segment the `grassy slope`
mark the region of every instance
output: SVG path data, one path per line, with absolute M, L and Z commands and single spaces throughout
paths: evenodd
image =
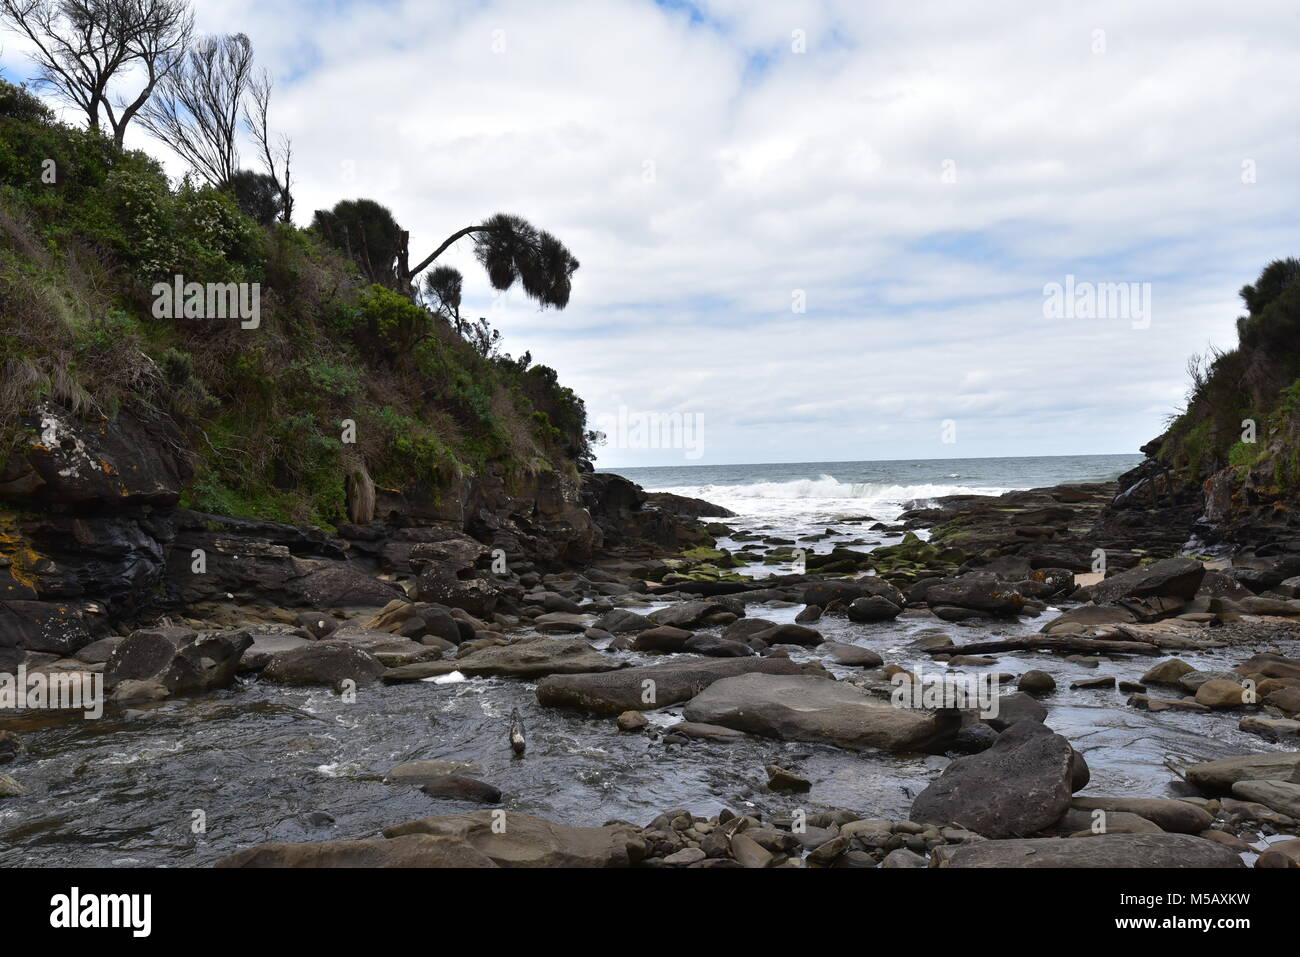
M 364 282 L 355 266 L 309 232 L 287 225 L 263 228 L 243 215 L 231 198 L 205 187 L 170 184 L 156 161 L 139 152 L 118 153 L 103 136 L 57 124 L 14 88 L 0 82 L 0 460 L 24 438 L 24 421 L 37 401 L 48 397 L 79 413 L 111 415 L 128 402 L 163 410 L 181 423 L 196 457 L 196 475 L 183 504 L 209 512 L 327 526 L 346 520 L 344 479 L 363 464 L 378 485 L 391 488 L 438 486 L 497 462 L 510 477 L 552 468 L 573 470 L 584 449 L 584 404 L 547 369 L 480 355 L 444 322 L 396 293 Z M 189 282 L 261 282 L 261 328 L 243 331 L 236 320 L 154 319 L 152 285 L 180 273 Z M 343 420 L 356 422 L 356 445 L 341 442 Z M 56 161 L 57 183 L 42 181 L 48 159 Z

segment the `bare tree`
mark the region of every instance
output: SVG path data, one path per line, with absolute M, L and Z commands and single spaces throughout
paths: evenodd
M 97 130 L 106 123 L 120 149 L 127 128 L 153 94 L 158 84 L 171 74 L 189 42 L 193 29 L 193 16 L 188 0 L 0 0 L 0 18 L 29 39 L 37 49 L 31 56 L 37 67 L 36 82 L 85 112 L 90 127 Z M 121 87 L 138 66 L 144 74 L 133 94 L 123 94 Z
M 253 53 L 251 41 L 244 33 L 202 39 L 193 45 L 180 64 L 163 78 L 156 95 L 141 112 L 141 121 L 149 132 L 172 148 L 214 187 L 223 188 L 239 170 L 238 137 L 246 97 L 253 84 Z
M 283 223 L 291 222 L 294 204 L 291 189 L 292 142 L 287 135 L 282 134 L 276 142 L 272 143 L 269 127 L 269 107 L 273 83 L 270 73 L 264 70 L 250 85 L 252 104 L 245 109 L 246 122 L 261 151 L 268 175 L 274 180 L 280 192 L 281 204 L 280 218 Z

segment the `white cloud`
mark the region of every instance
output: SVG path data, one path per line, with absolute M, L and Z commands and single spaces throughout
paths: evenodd
M 1270 258 L 1297 253 L 1297 130 L 1290 101 L 1300 28 L 1286 0 L 1228 7 L 1205 0 L 1073 5 L 1026 0 L 1001 4 L 699 1 L 697 15 L 642 0 L 264 4 L 245 0 L 199 0 L 203 28 L 246 31 L 281 80 L 273 116 L 295 138 L 300 215 L 361 194 L 386 202 L 412 231 L 417 252 L 498 209 L 521 213 L 563 238 L 582 262 L 568 311 L 541 313 L 515 296 L 500 314 L 465 242 L 446 259 L 466 272 L 469 310 L 495 318 L 509 350 L 552 365 L 597 414 L 629 409 L 703 413 L 706 462 L 1131 451 L 1157 433 L 1183 394 L 1185 358 L 1210 343 L 1232 344 L 1237 292 Z M 1069 274 L 1096 282 L 1152 282 L 1155 312 L 1150 330 L 1115 320 L 1044 320 L 1041 287 Z M 601 465 L 670 463 L 681 453 L 608 453 Z M 958 420 L 959 444 L 939 443 L 940 421 Z M 1240 182 L 1244 159 L 1255 161 L 1258 183 Z M 807 313 L 791 313 L 793 290 L 805 291 Z M 806 33 L 807 53 L 791 52 L 793 30 Z M 1105 53 L 1092 52 L 1096 29 L 1105 30 Z

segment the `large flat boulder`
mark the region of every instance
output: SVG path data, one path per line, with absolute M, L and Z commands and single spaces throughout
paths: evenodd
M 1165 597 L 1190 601 L 1197 593 L 1205 573 L 1204 565 L 1192 558 L 1170 558 L 1113 575 L 1089 587 L 1089 596 L 1094 603 L 1102 604 L 1130 597 Z
M 414 681 L 458 671 L 472 677 L 506 677 L 528 679 L 552 675 L 582 675 L 612 671 L 626 667 L 626 661 L 597 650 L 584 640 L 530 636 L 505 645 L 491 645 L 475 650 L 461 658 L 416 664 L 392 669 L 383 676 L 386 682 Z
M 1214 817 L 1202 808 L 1188 802 L 1174 799 L 1117 797 L 1107 796 L 1076 796 L 1071 803 L 1073 808 L 1086 811 L 1099 809 L 1109 812 L 1126 812 L 1135 814 L 1157 825 L 1166 832 L 1196 834 L 1211 827 Z
M 1300 784 L 1278 780 L 1244 780 L 1233 784 L 1232 794 L 1239 799 L 1261 804 L 1289 817 L 1300 819 Z
M 909 818 L 918 823 L 961 827 L 991 839 L 1027 836 L 1054 825 L 1070 808 L 1075 757 L 1068 741 L 1035 721 L 1019 721 L 1007 729 L 987 751 L 954 760 L 914 801 Z
M 409 835 L 429 835 L 451 839 L 468 846 L 501 867 L 522 868 L 596 868 L 627 867 L 638 854 L 640 838 L 631 826 L 573 827 L 514 812 L 482 811 L 465 814 L 433 816 L 384 829 L 385 837 L 396 839 Z
M 898 708 L 848 683 L 817 676 L 757 673 L 723 679 L 711 685 L 689 702 L 683 712 L 687 721 L 733 728 L 748 733 L 785 740 L 822 743 L 853 750 L 873 748 L 894 751 L 941 751 L 954 737 L 960 720 L 954 716 L 938 716 L 921 710 Z
M 274 654 L 261 673 L 263 678 L 279 684 L 294 686 L 307 686 L 322 685 L 336 687 L 342 682 L 349 680 L 359 685 L 376 681 L 385 672 L 385 667 L 377 658 L 366 651 L 345 642 L 325 640 Z
M 1228 847 L 1210 840 L 1183 834 L 1104 834 L 1091 837 L 995 840 L 963 844 L 954 851 L 943 866 L 959 868 L 1239 868 L 1245 867 L 1239 855 Z
M 201 635 L 187 628 L 164 627 L 138 630 L 116 646 L 105 665 L 105 684 L 111 688 L 127 680 L 154 682 L 172 694 L 201 692 L 229 686 L 234 681 L 242 656 L 255 640 L 248 631 L 239 631 Z
M 545 678 L 537 685 L 537 699 L 543 706 L 576 709 L 596 714 L 616 715 L 629 710 L 654 710 L 692 699 L 715 682 L 726 678 L 753 673 L 780 675 L 796 675 L 805 673 L 805 666 L 784 658 L 740 658 L 730 659 L 695 658 L 648 666 L 631 668 L 606 674 L 558 675 Z
M 1300 767 L 1300 751 L 1285 751 L 1235 756 L 1192 765 L 1186 770 L 1186 781 L 1208 795 L 1230 795 L 1236 782 L 1251 780 L 1288 780 Z
M 372 840 L 307 843 L 271 843 L 241 850 L 220 860 L 214 865 L 218 868 L 452 868 L 497 867 L 495 863 L 484 854 L 462 841 L 454 838 L 427 834 L 412 834 L 390 840 Z

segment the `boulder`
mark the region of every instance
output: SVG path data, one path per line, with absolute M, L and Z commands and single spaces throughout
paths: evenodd
M 903 609 L 902 597 L 897 605 L 885 597 L 877 595 L 854 599 L 847 608 L 847 615 L 851 621 L 862 623 L 871 623 L 892 620 L 900 615 Z
M 1279 813 L 1284 814 L 1294 819 L 1300 819 L 1300 784 L 1287 781 L 1271 780 L 1241 780 L 1232 785 L 1232 794 L 1237 798 L 1261 804 Z
M 502 795 L 499 789 L 487 783 L 461 775 L 444 775 L 433 777 L 422 784 L 420 790 L 427 795 L 434 798 L 472 802 L 486 804 L 497 804 L 501 802 Z
M 539 703 L 544 706 L 574 709 L 596 714 L 616 715 L 629 710 L 641 711 L 658 709 L 689 700 L 718 680 L 748 673 L 795 675 L 804 673 L 805 666 L 784 658 L 754 658 L 731 659 L 686 659 L 598 674 L 552 675 L 539 682 L 536 693 Z
M 219 860 L 214 867 L 224 868 L 464 868 L 497 866 L 491 859 L 465 842 L 453 838 L 426 834 L 413 834 L 389 840 L 373 840 L 306 843 L 272 843 L 244 849 Z
M 109 689 L 126 680 L 153 682 L 167 689 L 170 694 L 201 692 L 229 686 L 234 681 L 241 659 L 255 639 L 248 631 L 240 631 L 200 635 L 193 630 L 181 628 L 156 628 L 136 631 L 113 650 L 105 666 L 105 682 Z
M 1105 834 L 1082 838 L 1058 838 L 993 840 L 962 844 L 949 854 L 941 866 L 965 868 L 1240 868 L 1245 866 L 1237 852 L 1217 842 L 1183 834 Z
M 645 652 L 659 652 L 672 653 L 682 651 L 687 642 L 693 637 L 693 632 L 667 625 L 662 625 L 640 633 L 635 638 L 632 646 L 633 650 Z
M 1189 601 L 1194 598 L 1201 585 L 1205 570 L 1200 562 L 1190 558 L 1170 558 L 1113 575 L 1089 587 L 1089 596 L 1094 603 L 1103 604 L 1124 598 L 1153 596 L 1173 598 Z
M 280 684 L 298 686 L 321 685 L 335 687 L 349 679 L 359 685 L 375 682 L 385 671 L 385 666 L 373 655 L 346 642 L 326 640 L 274 654 L 261 673 L 264 679 Z
M 687 721 L 730 727 L 748 733 L 785 740 L 828 744 L 852 750 L 875 748 L 894 751 L 942 751 L 955 735 L 960 721 L 954 716 L 936 716 L 917 709 L 896 708 L 848 683 L 813 676 L 752 673 L 717 681 L 691 700 L 682 711 Z
M 1195 701 L 1212 709 L 1229 709 L 1242 706 L 1243 700 L 1243 687 L 1234 681 L 1221 679 L 1212 679 L 1201 684 L 1195 694 Z
M 818 650 L 827 653 L 832 660 L 841 665 L 871 668 L 880 667 L 883 663 L 881 656 L 875 652 L 859 646 L 833 642 L 827 642 L 820 646 Z
M 1141 682 L 1145 684 L 1178 685 L 1182 677 L 1196 670 L 1192 666 L 1177 658 L 1171 658 L 1160 662 L 1148 670 L 1142 677 Z
M 988 751 L 956 759 L 914 800 L 909 819 L 922 824 L 955 825 L 992 839 L 1029 835 L 1050 827 L 1069 809 L 1073 790 L 1074 752 L 1067 740 L 1034 721 L 1019 721 L 1006 730 Z
M 973 572 L 933 587 L 927 593 L 926 600 L 931 609 L 955 607 L 997 616 L 1013 616 L 1019 613 L 1025 604 L 1026 598 L 1022 593 L 993 574 Z
M 1283 751 L 1230 757 L 1192 765 L 1186 769 L 1186 781 L 1204 793 L 1215 796 L 1230 794 L 1235 784 L 1240 781 L 1263 780 L 1286 780 L 1300 768 L 1300 751 Z
M 755 654 L 754 650 L 746 643 L 708 634 L 699 634 L 690 638 L 684 645 L 682 651 L 713 657 L 747 657 Z
M 626 667 L 627 662 L 595 649 L 583 639 L 563 639 L 540 636 L 530 636 L 505 644 L 487 644 L 455 659 L 413 664 L 389 670 L 383 677 L 386 682 L 414 681 L 458 671 L 470 677 L 504 677 L 528 679 L 551 675 L 571 675 L 606 672 Z M 462 646 L 462 653 L 470 645 Z
M 1088 811 L 1098 809 L 1109 811 L 1132 813 L 1151 821 L 1166 832 L 1197 834 L 1211 827 L 1214 817 L 1202 808 L 1188 802 L 1174 799 L 1114 797 L 1110 796 L 1076 796 L 1071 803 L 1073 808 Z
M 749 641 L 759 640 L 769 646 L 779 644 L 790 644 L 811 647 L 821 644 L 824 640 L 820 632 L 804 626 L 791 624 L 781 624 L 749 635 Z
M 600 827 L 571 827 L 516 812 L 477 811 L 472 813 L 429 817 L 384 829 L 385 838 L 395 839 L 410 835 L 433 835 L 467 845 L 501 867 L 536 868 L 596 868 L 627 867 L 637 856 L 639 837 L 634 829 L 624 825 Z

